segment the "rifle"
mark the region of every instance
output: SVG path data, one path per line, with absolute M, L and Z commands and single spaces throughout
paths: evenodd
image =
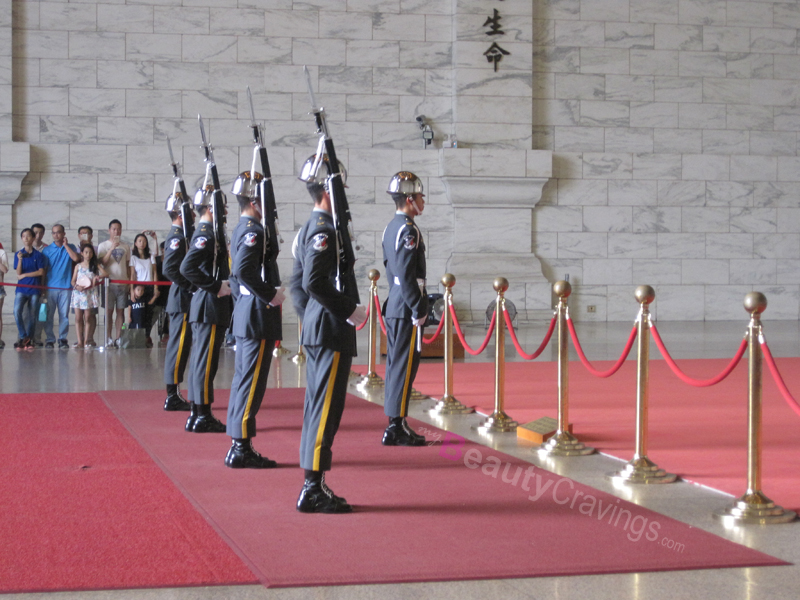
M 174 178 L 173 191 L 173 196 L 180 192 L 182 198 L 182 202 L 180 206 L 180 212 L 182 219 L 182 225 L 187 251 L 194 231 L 191 204 L 186 188 L 185 183 L 182 177 L 179 164 L 175 161 L 171 144 L 170 138 L 167 136 L 167 144 L 170 157 L 170 163 L 173 173 Z
M 267 264 L 271 265 L 270 273 L 274 273 L 273 280 L 267 282 L 276 287 L 281 285 L 280 274 L 276 263 L 280 250 L 280 245 L 283 241 L 278 228 L 278 216 L 275 197 L 267 151 L 264 145 L 261 130 L 256 121 L 251 91 L 248 85 L 247 94 L 249 103 L 251 122 L 250 126 L 252 130 L 254 142 L 254 150 L 251 171 L 251 182 L 255 184 L 256 158 L 260 158 L 262 172 L 264 177 L 259 183 L 261 203 L 261 223 L 264 228 L 266 237 L 269 242 L 264 244 L 264 256 L 262 278 Z
M 228 279 L 230 274 L 228 260 L 228 253 L 225 227 L 226 223 L 223 193 L 221 189 L 217 168 L 213 155 L 213 148 L 207 140 L 203 123 L 202 116 L 198 113 L 198 118 L 206 166 L 206 171 L 203 189 L 205 189 L 210 176 L 213 187 L 213 225 L 215 241 L 215 250 L 212 271 L 214 277 L 219 281 Z
M 311 106 L 317 129 L 320 139 L 317 151 L 317 161 L 323 160 L 327 163 L 329 176 L 327 182 L 327 188 L 331 198 L 334 226 L 337 233 L 337 245 L 339 252 L 339 260 L 337 264 L 336 287 L 341 292 L 348 291 L 355 301 L 360 302 L 355 276 L 354 265 L 356 259 L 353 246 L 352 219 L 344 187 L 343 175 L 336 154 L 333 141 L 329 134 L 324 108 L 317 105 L 308 69 L 304 65 L 304 73 L 306 78 Z

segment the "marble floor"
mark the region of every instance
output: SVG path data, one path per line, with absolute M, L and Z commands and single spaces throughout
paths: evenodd
M 800 564 L 783 567 L 708 570 L 592 576 L 430 583 L 278 589 L 248 586 L 5 595 L 10 599 L 164 600 L 202 600 L 222 598 L 234 600 L 301 599 L 443 598 L 474 599 L 610 599 L 614 600 L 716 598 L 729 600 L 796 599 L 800 588 Z M 469 429 L 481 415 L 450 417 L 434 421 L 423 411 L 432 405 L 431 400 L 412 404 L 412 416 L 493 447 L 570 478 L 634 502 L 684 522 L 793 563 L 800 563 L 800 521 L 780 526 L 726 528 L 711 517 L 712 510 L 728 504 L 733 498 L 721 492 L 682 482 L 666 486 L 617 489 L 605 480 L 604 473 L 619 468 L 619 460 L 603 455 L 543 462 L 529 450 L 531 445 L 512 436 L 483 437 Z M 94 391 L 116 389 L 152 389 L 156 380 L 149 374 L 161 372 L 164 349 L 91 351 L 65 350 L 40 350 L 18 353 L 9 347 L 0 352 L 0 393 L 59 391 Z M 666 322 L 660 325 L 661 335 L 674 358 L 723 358 L 732 356 L 741 340 L 747 321 L 735 322 Z M 577 323 L 577 331 L 589 360 L 616 359 L 629 333 L 631 323 Z M 764 321 L 764 331 L 775 356 L 800 356 L 800 322 L 783 323 Z M 270 376 L 270 387 L 303 387 L 303 371 L 290 360 L 291 354 L 275 360 Z M 519 339 L 527 351 L 534 350 L 546 330 L 546 323 L 520 325 Z M 220 388 L 229 387 L 233 369 L 233 351 L 223 351 L 217 383 Z M 485 333 L 482 327 L 474 326 L 467 329 L 468 342 L 477 344 Z M 288 325 L 285 346 L 294 352 L 298 348 L 295 328 Z M 366 336 L 359 336 L 362 344 L 356 363 L 366 363 Z M 483 356 L 466 360 L 484 361 L 493 358 L 492 344 Z M 517 358 L 510 341 L 505 351 L 509 361 Z M 351 392 L 380 403 L 381 397 L 370 397 L 353 388 Z M 550 347 L 539 360 L 555 360 Z

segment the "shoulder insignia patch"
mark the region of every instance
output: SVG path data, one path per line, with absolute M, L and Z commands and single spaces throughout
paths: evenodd
M 257 239 L 256 233 L 252 232 L 249 232 L 244 235 L 243 242 L 246 246 L 251 247 L 255 246 Z
M 200 237 L 196 238 L 194 245 L 196 249 L 204 249 L 206 245 L 207 241 L 207 237 Z
M 179 248 L 180 244 L 180 239 L 176 237 L 177 238 L 173 238 L 170 242 L 169 247 L 171 250 L 175 250 Z
M 410 250 L 414 249 L 416 246 L 416 237 L 412 234 L 407 234 L 403 239 L 403 245 L 405 249 Z
M 328 245 L 327 239 L 328 235 L 324 233 L 319 233 L 313 237 L 313 249 L 318 252 L 326 249 Z

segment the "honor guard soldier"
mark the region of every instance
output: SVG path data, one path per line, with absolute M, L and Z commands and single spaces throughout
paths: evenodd
M 186 424 L 185 430 L 198 433 L 227 431 L 225 425 L 212 415 L 211 406 L 214 400 L 214 379 L 217 371 L 220 348 L 231 319 L 231 290 L 228 282 L 229 268 L 225 254 L 218 247 L 214 223 L 213 186 L 208 185 L 203 189 L 199 189 L 194 197 L 194 205 L 199 217 L 199 222 L 180 268 L 180 273 L 196 288 L 190 304 L 189 321 L 192 327 L 193 344 L 189 367 L 191 412 Z M 224 215 L 216 215 L 218 227 L 224 227 Z M 219 272 L 215 277 L 215 265 Z
M 409 400 L 419 363 L 422 339 L 422 329 L 427 319 L 428 301 L 425 285 L 426 271 L 425 246 L 421 233 L 415 223 L 414 217 L 422 214 L 425 205 L 422 182 L 412 172 L 402 171 L 392 177 L 387 192 L 393 198 L 397 211 L 384 231 L 382 240 L 384 263 L 390 288 L 388 298 L 384 306 L 387 340 L 387 352 L 385 382 L 385 413 L 389 418 L 389 424 L 383 435 L 382 444 L 389 446 L 423 446 L 426 439 L 412 430 L 406 422 Z
M 190 411 L 190 404 L 180 395 L 179 386 L 184 379 L 185 368 L 189 358 L 192 342 L 192 334 L 188 319 L 191 300 L 194 287 L 180 272 L 180 266 L 186 254 L 188 241 L 185 236 L 184 225 L 190 232 L 193 225 L 193 214 L 189 200 L 180 191 L 176 191 L 166 200 L 166 209 L 172 221 L 172 226 L 164 243 L 163 266 L 163 273 L 171 282 L 166 308 L 169 319 L 169 339 L 167 344 L 164 373 L 167 395 L 164 407 L 164 411 Z M 184 224 L 183 213 L 192 221 Z
M 303 323 L 300 341 L 307 355 L 307 386 L 304 405 L 304 418 L 300 449 L 300 466 L 305 470 L 305 482 L 297 503 L 297 510 L 301 512 L 342 513 L 352 512 L 352 508 L 344 498 L 335 495 L 326 484 L 323 474 L 331 468 L 332 456 L 331 449 L 342 415 L 352 359 L 356 354 L 355 326 L 366 321 L 366 308 L 358 303 L 357 289 L 345 289 L 344 293 L 337 289 L 336 278 L 340 260 L 338 239 L 332 214 L 332 200 L 328 187 L 328 167 L 325 161 L 317 162 L 315 154 L 304 163 L 299 179 L 305 183 L 314 203 L 312 214 L 295 239 L 293 246 L 294 266 L 291 289 L 294 306 Z M 347 175 L 341 167 L 342 177 Z
M 232 265 L 230 282 L 235 299 L 232 331 L 236 341 L 235 368 L 228 408 L 227 433 L 232 439 L 232 445 L 225 459 L 226 466 L 233 468 L 275 468 L 276 462 L 262 456 L 252 448 L 252 439 L 256 434 L 256 416 L 265 393 L 273 349 L 277 340 L 282 339 L 280 306 L 285 298 L 284 288 L 275 286 L 274 282 L 279 279 L 275 262 L 268 257 L 274 256 L 272 245 L 279 243 L 268 236 L 262 223 L 264 209 L 261 199 L 261 174 L 244 171 L 234 182 L 232 192 L 237 197 L 241 216 L 231 238 L 231 253 Z

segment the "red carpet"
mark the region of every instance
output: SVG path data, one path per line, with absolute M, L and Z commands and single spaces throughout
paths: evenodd
M 3 457 L 3 482 L 0 489 L 0 593 L 16 592 L 236 584 L 258 582 L 250 571 L 180 493 L 95 394 L 0 394 L 0 407 L 4 431 L 0 440 L 0 453 Z
M 398 448 L 384 448 L 378 441 L 386 422 L 381 408 L 350 396 L 334 451 L 335 466 L 327 481 L 357 508 L 353 515 L 301 515 L 293 509 L 302 480 L 298 459 L 303 389 L 269 390 L 259 417 L 259 434 L 253 443 L 261 452 L 278 461 L 280 468 L 266 471 L 233 471 L 222 466 L 230 441 L 225 435 L 192 435 L 182 432 L 184 415 L 161 413 L 159 392 L 102 392 L 106 402 L 164 469 L 244 557 L 267 586 L 292 586 L 478 579 L 787 564 L 773 558 L 537 468 L 526 486 L 523 473 L 530 465 L 475 444 Z M 224 394 L 219 394 L 215 412 L 223 416 Z M 472 456 L 474 469 L 465 467 L 465 456 Z M 429 428 L 429 436 L 443 434 Z M 539 491 L 536 502 L 528 498 Z
M 746 357 L 729 377 L 718 385 L 708 388 L 692 388 L 676 378 L 663 360 L 650 361 L 649 455 L 659 466 L 686 479 L 739 496 L 744 493 L 746 485 L 747 427 L 747 369 Z M 579 362 L 570 362 L 570 420 L 579 439 L 603 452 L 628 460 L 632 458 L 635 444 L 636 362 L 628 360 L 615 376 L 605 379 L 592 377 Z M 763 378 L 763 489 L 770 498 L 785 508 L 800 509 L 800 418 L 786 405 L 765 366 Z M 557 417 L 557 364 L 553 362 L 511 363 L 506 364 L 505 407 L 509 415 L 523 423 L 545 416 Z M 455 364 L 454 395 L 462 402 L 488 414 L 494 407 L 494 364 L 469 362 Z M 441 363 L 422 362 L 414 387 L 436 398 L 443 393 L 443 369 Z M 684 372 L 698 379 L 710 378 L 723 370 L 729 359 L 678 360 Z M 800 395 L 800 358 L 777 358 L 777 363 L 789 389 Z M 598 361 L 595 366 L 600 369 L 610 368 L 612 361 Z M 362 365 L 354 368 L 366 372 Z

